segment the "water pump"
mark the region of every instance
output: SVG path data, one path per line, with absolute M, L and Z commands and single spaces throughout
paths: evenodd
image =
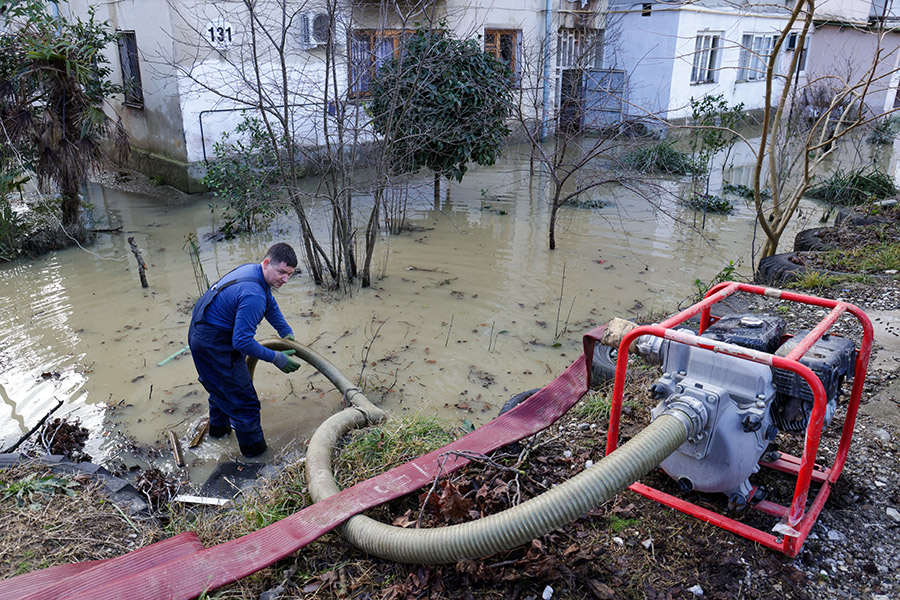
M 650 414 L 654 420 L 666 413 L 678 415 L 689 433 L 685 442 L 659 464 L 684 490 L 726 494 L 730 515 L 637 482 L 628 486 L 633 491 L 786 554 L 796 556 L 821 511 L 847 460 L 874 337 L 871 322 L 860 308 L 841 301 L 741 283 L 726 282 L 713 287 L 702 301 L 656 324 L 621 328 L 611 322 L 596 340 L 618 349 L 606 449 L 609 456 L 617 447 L 629 352 L 662 366 L 663 374 L 649 390 L 658 403 Z M 788 334 L 782 317 L 762 314 L 737 314 L 713 318 L 712 306 L 736 293 L 755 294 L 784 302 L 811 305 L 828 311 L 816 327 Z M 766 498 L 749 479 L 764 466 L 795 477 L 793 497 L 787 506 Z M 843 383 L 852 381 L 852 387 L 844 405 L 839 445 L 830 460 L 819 456 L 819 444 L 823 431 L 832 424 L 841 398 Z M 749 506 L 778 519 L 769 533 L 739 521 L 740 510 Z M 863 337 L 856 342 L 830 331 L 842 314 L 857 318 Z M 778 452 L 772 441 L 782 433 L 799 437 L 804 445 L 800 457 Z M 686 321 L 700 316 L 699 330 L 685 328 Z M 593 356 L 594 344 L 586 341 L 586 356 Z
M 651 395 L 661 402 L 650 412 L 653 418 L 676 405 L 682 405 L 692 411 L 703 424 L 696 434 L 659 466 L 687 491 L 721 492 L 727 495 L 731 509 L 743 509 L 756 492 L 748 477 L 759 470 L 759 461 L 781 430 L 800 435 L 806 432 L 813 406 L 813 394 L 809 387 L 796 373 L 652 336 L 638 338 L 637 351 L 652 363 L 662 365 L 664 373 L 651 387 Z M 711 325 L 700 337 L 785 357 L 810 330 L 785 337 L 785 320 L 777 315 L 735 314 L 723 317 Z M 800 361 L 816 373 L 825 388 L 827 399 L 824 426 L 828 427 L 834 415 L 843 382 L 852 375 L 851 368 L 855 361 L 855 345 L 851 340 L 835 335 L 824 335 Z

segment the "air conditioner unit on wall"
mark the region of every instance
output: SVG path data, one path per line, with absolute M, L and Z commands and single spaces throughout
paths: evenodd
M 329 30 L 331 22 L 328 12 L 319 12 L 311 13 L 302 13 L 300 16 L 300 40 L 302 45 L 306 48 L 311 48 L 327 44 Z

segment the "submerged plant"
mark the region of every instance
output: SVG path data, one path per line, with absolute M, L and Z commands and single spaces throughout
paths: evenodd
M 703 171 L 703 167 L 694 163 L 689 155 L 676 149 L 670 141 L 662 141 L 655 144 L 640 147 L 625 154 L 622 159 L 625 164 L 640 171 L 647 173 L 657 173 L 675 175 L 685 175 Z
M 837 170 L 827 179 L 809 189 L 805 195 L 838 205 L 851 206 L 883 199 L 898 193 L 897 189 L 889 175 L 874 165 L 868 165 L 857 169 L 848 171 Z
M 712 194 L 696 194 L 684 200 L 684 204 L 694 209 L 706 212 L 725 214 L 731 213 L 734 209 L 733 203 L 726 198 Z
M 721 269 L 707 284 L 698 278 L 693 282 L 697 293 L 691 298 L 691 303 L 695 303 L 701 301 L 709 290 L 720 283 L 730 281 L 738 265 L 731 259 L 726 266 Z
M 745 185 L 739 184 L 724 183 L 722 190 L 722 193 L 727 194 L 734 194 L 748 199 L 752 199 L 754 195 L 754 190 Z M 767 189 L 761 191 L 760 195 L 764 198 L 769 199 L 771 198 L 771 190 Z

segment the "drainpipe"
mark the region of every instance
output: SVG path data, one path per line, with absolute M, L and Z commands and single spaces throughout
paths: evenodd
M 550 91 L 550 71 L 552 16 L 552 0 L 545 0 L 545 22 L 544 55 L 543 78 L 543 101 L 541 122 L 540 129 L 540 141 L 544 141 L 546 137 L 546 132 L 549 115 Z

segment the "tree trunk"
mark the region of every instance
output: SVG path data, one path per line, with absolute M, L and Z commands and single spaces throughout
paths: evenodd
M 61 190 L 61 203 L 62 223 L 63 227 L 67 229 L 79 223 L 79 216 L 80 200 L 77 189 L 75 191 L 67 190 Z
M 365 288 L 371 286 L 371 265 L 378 229 L 379 211 L 379 207 L 382 200 L 382 193 L 376 193 L 371 214 L 367 224 L 365 236 L 365 253 L 361 278 L 362 280 L 361 285 Z
M 557 191 L 552 202 L 549 227 L 549 250 L 555 250 L 556 246 L 555 235 L 555 226 L 559 205 L 559 192 Z
M 441 176 L 439 172 L 435 170 L 434 175 L 434 206 L 435 210 L 440 210 L 440 180 Z

